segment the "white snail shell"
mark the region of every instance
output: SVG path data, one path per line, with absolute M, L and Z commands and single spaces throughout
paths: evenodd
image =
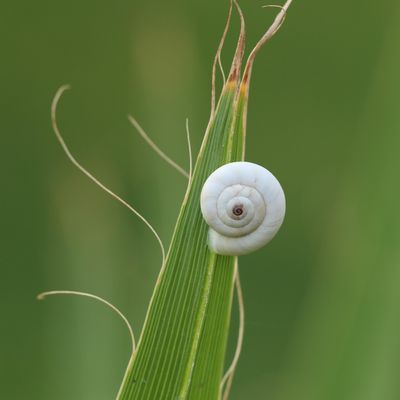
M 234 162 L 221 166 L 209 176 L 202 189 L 200 203 L 203 216 L 205 220 L 210 227 L 208 241 L 208 245 L 213 252 L 223 255 L 241 255 L 249 253 L 258 249 L 270 241 L 278 231 L 283 221 L 285 213 L 285 198 L 283 190 L 280 184 L 273 174 L 263 167 L 249 162 Z

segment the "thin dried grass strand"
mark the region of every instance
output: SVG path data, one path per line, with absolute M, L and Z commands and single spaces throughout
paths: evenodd
M 280 11 L 273 22 L 259 41 L 253 49 L 248 58 L 246 65 L 244 76 L 248 79 L 250 74 L 253 63 L 256 55 L 263 46 L 266 43 L 275 35 L 282 25 L 285 19 L 287 11 L 293 0 L 287 0 L 283 6 L 272 5 L 262 6 L 265 7 L 275 7 L 280 8 Z
M 190 133 L 189 124 L 189 120 L 190 119 L 186 118 L 186 130 L 187 142 L 189 158 L 189 172 L 188 176 L 189 180 L 189 185 L 190 185 L 192 177 L 193 169 L 193 161 L 191 144 Z
M 162 253 L 162 265 L 165 261 L 165 251 L 164 246 L 160 237 L 156 231 L 153 227 L 140 213 L 124 200 L 109 189 L 97 179 L 82 166 L 75 158 L 70 151 L 64 140 L 58 127 L 56 116 L 57 112 L 57 108 L 59 101 L 61 97 L 65 91 L 70 89 L 70 85 L 63 85 L 57 91 L 52 102 L 51 109 L 51 117 L 52 127 L 54 132 L 66 155 L 73 164 L 85 175 L 104 191 L 127 208 L 139 218 L 150 230 L 158 242 Z
M 128 115 L 128 118 L 130 122 L 135 128 L 140 135 L 153 150 L 165 161 L 187 178 L 189 178 L 189 176 L 188 172 L 163 152 L 148 135 L 137 121 L 137 120 L 130 115 Z
M 129 331 L 131 341 L 132 349 L 132 354 L 136 351 L 136 343 L 135 338 L 132 327 L 129 321 L 121 311 L 115 306 L 111 303 L 99 296 L 89 293 L 77 291 L 63 290 L 55 290 L 53 291 L 49 291 L 41 293 L 37 296 L 37 300 L 44 300 L 46 297 L 56 295 L 73 295 L 90 298 L 100 302 L 104 304 L 115 312 L 123 321 L 127 327 Z
M 223 79 L 223 85 L 225 85 L 226 79 L 225 73 L 222 64 L 221 58 L 221 54 L 230 25 L 231 18 L 233 6 L 233 2 L 234 1 L 230 0 L 230 6 L 227 21 L 221 38 L 219 44 L 216 54 L 214 58 L 212 69 L 212 80 L 211 103 L 211 118 L 213 118 L 215 114 L 216 96 L 216 68 L 218 63 Z
M 225 72 L 223 67 L 221 57 L 221 53 L 218 58 L 218 64 L 221 74 L 223 82 L 223 86 L 225 85 L 226 81 L 226 77 Z
M 159 156 L 166 161 L 166 162 L 190 181 L 192 173 L 192 162 L 193 164 L 189 126 L 189 121 L 187 117 L 186 121 L 186 134 L 188 150 L 189 158 L 189 173 L 184 169 L 158 147 L 155 142 L 153 142 L 137 121 L 130 115 L 128 115 L 128 119 L 137 130 L 140 135 Z
M 284 22 L 286 18 L 287 14 L 287 8 L 283 7 L 285 6 L 270 4 L 272 5 L 265 5 L 261 7 L 264 8 L 277 8 L 283 11 L 283 15 L 281 20 L 280 22 L 275 29 L 275 30 L 273 33 L 273 35 L 280 29 Z
M 235 81 L 239 77 L 241 68 L 244 51 L 245 47 L 246 33 L 246 28 L 244 16 L 242 11 L 239 5 L 236 0 L 232 0 L 238 12 L 240 19 L 240 32 L 239 37 L 234 56 L 231 68 L 228 77 L 228 81 Z

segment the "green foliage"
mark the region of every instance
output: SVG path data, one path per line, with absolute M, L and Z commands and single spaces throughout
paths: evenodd
M 199 200 L 202 187 L 208 176 L 217 168 L 227 162 L 241 159 L 244 132 L 242 126 L 236 129 L 239 79 L 233 75 L 224 88 L 215 114 L 209 124 L 180 213 L 166 261 L 157 283 L 141 338 L 130 366 L 120 395 L 120 399 L 156 399 L 163 398 L 218 399 L 223 370 L 228 332 L 235 272 L 235 258 L 230 256 L 218 256 L 209 251 L 207 244 L 207 236 L 208 228 L 201 215 Z
M 221 395 L 221 385 L 232 302 L 232 297 L 237 261 L 234 256 L 220 256 L 213 253 L 207 247 L 207 226 L 202 217 L 199 202 L 201 190 L 206 179 L 214 170 L 226 163 L 244 160 L 246 119 L 250 77 L 255 56 L 259 50 L 279 29 L 291 0 L 288 0 L 270 27 L 251 53 L 242 73 L 242 64 L 245 42 L 245 23 L 241 10 L 234 0 L 241 22 L 241 28 L 236 50 L 228 78 L 215 111 L 214 106 L 215 87 L 212 88 L 213 98 L 211 116 L 207 129 L 178 219 L 168 254 L 157 283 L 137 350 L 133 356 L 119 396 L 121 400 L 190 399 L 219 399 Z M 225 38 L 224 34 L 215 60 L 213 74 Z M 228 26 L 232 9 L 231 3 Z

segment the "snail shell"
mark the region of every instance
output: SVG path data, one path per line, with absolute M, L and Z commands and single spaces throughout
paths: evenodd
M 200 203 L 203 216 L 205 220 L 210 227 L 208 241 L 208 245 L 213 252 L 223 255 L 242 255 L 255 251 L 269 242 L 278 231 L 283 221 L 285 213 L 285 198 L 283 190 L 280 184 L 273 174 L 263 167 L 249 162 L 234 162 L 221 166 L 209 176 L 202 189 Z

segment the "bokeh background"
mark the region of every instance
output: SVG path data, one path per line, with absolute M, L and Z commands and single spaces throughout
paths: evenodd
M 129 335 L 120 320 L 101 304 L 80 298 L 56 297 L 38 303 L 34 297 L 43 290 L 70 289 L 93 292 L 108 299 L 125 311 L 138 335 L 161 263 L 157 244 L 141 222 L 82 176 L 67 160 L 51 132 L 49 113 L 51 100 L 59 85 L 70 82 L 73 89 L 60 102 L 59 122 L 66 139 L 77 158 L 100 179 L 137 207 L 154 225 L 168 244 L 185 188 L 184 179 L 161 160 L 143 142 L 127 121 L 126 113 L 132 113 L 159 145 L 182 165 L 187 165 L 184 118 L 189 117 L 194 151 L 198 151 L 209 113 L 211 64 L 227 14 L 228 0 L 182 1 L 97 0 L 73 1 L 2 1 L 0 14 L 1 212 L 0 336 L 0 398 L 18 400 L 109 400 L 115 396 L 129 357 Z M 282 30 L 259 55 L 254 70 L 249 111 L 247 159 L 266 166 L 277 175 L 285 189 L 288 206 L 286 222 L 278 236 L 266 248 L 239 260 L 246 307 L 246 331 L 243 351 L 233 388 L 232 399 L 301 400 L 398 400 L 400 396 L 400 181 L 400 7 L 396 0 L 383 0 L 379 2 L 295 0 Z M 277 10 L 260 8 L 266 1 L 241 0 L 248 26 L 248 48 L 257 41 Z M 239 25 L 236 16 L 222 58 L 228 67 Z M 233 350 L 238 319 L 234 316 L 229 356 Z

